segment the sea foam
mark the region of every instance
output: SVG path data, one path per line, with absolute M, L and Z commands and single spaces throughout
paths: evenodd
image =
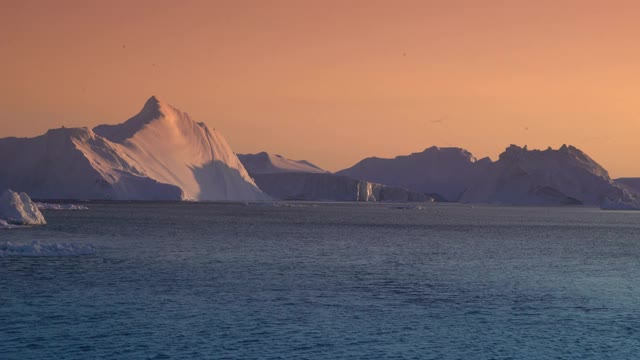
M 27 244 L 23 243 L 18 243 L 6 242 L 0 245 L 0 256 L 38 257 L 50 257 L 73 256 L 80 256 L 93 255 L 97 252 L 95 246 L 91 244 L 55 243 L 42 243 L 39 241 L 33 241 Z
M 39 210 L 89 210 L 89 208 L 83 205 L 75 204 L 65 204 L 45 203 L 35 203 Z

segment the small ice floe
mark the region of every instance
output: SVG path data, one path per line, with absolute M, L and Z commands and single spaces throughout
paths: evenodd
M 83 205 L 75 204 L 63 204 L 47 203 L 43 203 L 37 202 L 36 205 L 40 210 L 89 210 L 89 208 Z
M 25 226 L 10 224 L 7 221 L 0 219 L 0 230 L 6 229 L 10 229 L 23 227 Z
M 7 242 L 0 244 L 0 256 L 36 257 L 52 257 L 75 256 L 82 256 L 93 255 L 96 253 L 96 249 L 94 245 L 88 244 L 58 243 L 42 243 L 39 241 L 34 241 L 28 244 Z
M 423 210 L 427 208 L 424 206 L 410 205 L 406 205 L 408 206 L 396 206 L 390 207 L 390 209 L 405 210 Z
M 7 188 L 0 197 L 0 218 L 9 224 L 18 225 L 44 225 L 46 222 L 44 217 L 36 205 L 26 193 L 17 193 Z
M 304 203 L 282 202 L 273 202 L 272 205 L 274 207 L 278 207 L 299 208 L 305 208 L 318 207 L 318 204 L 311 204 L 307 203 L 303 204 Z
M 274 201 L 272 202 L 262 202 L 248 203 L 248 206 L 265 207 L 291 208 L 314 208 L 320 205 L 313 203 L 308 203 L 286 202 Z

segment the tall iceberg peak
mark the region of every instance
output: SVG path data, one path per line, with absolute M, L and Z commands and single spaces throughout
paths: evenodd
M 145 103 L 141 110 L 134 116 L 123 123 L 114 125 L 101 125 L 97 126 L 92 130 L 97 134 L 106 138 L 114 142 L 120 143 L 132 137 L 138 132 L 144 129 L 144 127 L 156 120 L 169 119 L 173 120 L 177 118 L 185 118 L 190 120 L 187 114 L 180 111 L 167 103 L 161 101 L 155 96 L 151 96 Z
M 9 187 L 32 194 L 38 198 L 47 199 L 182 200 L 237 200 L 248 201 L 269 199 L 266 195 L 258 188 L 224 138 L 221 133 L 193 120 L 185 113 L 152 95 L 135 116 L 120 124 L 96 126 L 93 130 L 85 128 L 51 130 L 42 136 L 29 139 L 0 139 L 0 160 L 5 166 L 0 168 L 0 187 Z M 18 161 L 9 155 L 17 153 L 24 154 Z M 56 161 L 52 162 L 52 154 L 56 155 Z

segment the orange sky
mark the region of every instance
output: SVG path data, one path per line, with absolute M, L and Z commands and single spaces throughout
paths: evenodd
M 369 155 L 388 157 L 422 150 L 432 145 L 465 147 L 477 156 L 495 156 L 511 143 L 539 148 L 567 143 L 580 147 L 616 176 L 640 176 L 636 145 L 640 136 L 640 111 L 637 98 L 640 91 L 640 2 L 632 1 L 347 1 L 34 1 L 12 0 L 0 4 L 0 136 L 35 136 L 55 126 L 84 126 L 122 122 L 137 112 L 148 97 L 154 94 L 222 132 L 238 154 L 266 150 L 297 159 L 307 159 L 330 170 L 340 170 Z

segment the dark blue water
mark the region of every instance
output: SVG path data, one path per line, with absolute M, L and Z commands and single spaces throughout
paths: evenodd
M 142 359 L 146 358 L 333 359 L 637 359 L 640 355 L 640 212 L 604 212 L 591 208 L 521 208 L 433 205 L 421 210 L 391 209 L 389 205 L 324 204 L 313 207 L 281 207 L 186 203 L 91 203 L 89 212 L 46 211 L 49 226 L 0 231 L 0 242 L 85 242 L 98 247 L 95 256 L 39 257 L 0 257 L 0 359 Z

